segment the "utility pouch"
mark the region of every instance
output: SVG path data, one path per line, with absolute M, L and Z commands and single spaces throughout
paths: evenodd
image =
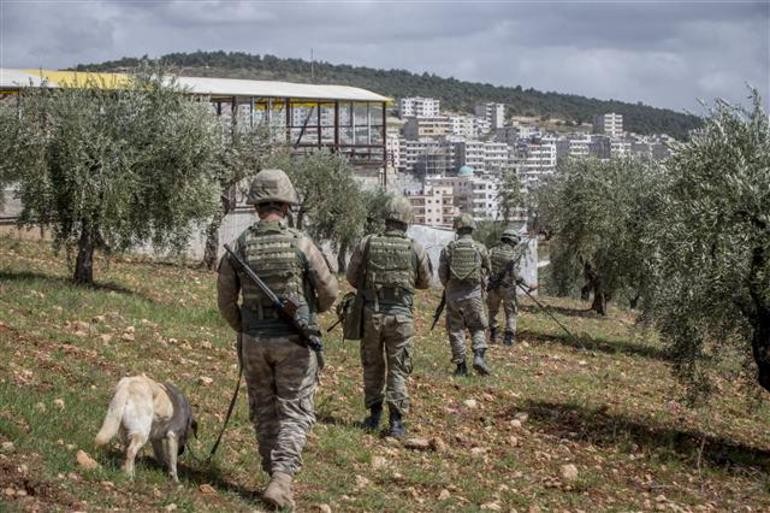
M 343 339 L 352 340 L 360 340 L 363 335 L 363 317 L 364 299 L 362 293 L 348 292 L 342 299 L 338 307 L 337 315 L 342 319 Z

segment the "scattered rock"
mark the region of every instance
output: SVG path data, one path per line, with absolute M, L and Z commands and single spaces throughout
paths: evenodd
M 356 475 L 355 477 L 356 483 L 356 488 L 364 488 L 370 485 L 370 483 L 371 483 L 369 479 L 365 477 L 360 475 Z
M 482 447 L 472 447 L 470 450 L 471 455 L 475 457 L 480 457 L 486 454 L 487 450 L 486 448 Z
M 435 437 L 430 440 L 430 448 L 435 451 L 439 453 L 443 453 L 447 451 L 448 447 L 446 443 L 439 437 Z
M 3 492 L 6 496 L 14 496 L 15 494 L 16 493 L 14 488 L 8 487 L 9 488 L 5 488 Z
M 321 513 L 332 513 L 332 511 L 331 507 L 327 504 L 321 504 L 317 506 L 318 511 Z
M 124 333 L 128 333 L 131 334 L 135 333 L 135 327 L 133 326 L 129 326 L 125 328 Z
M 571 483 L 575 482 L 578 478 L 578 471 L 577 467 L 573 464 L 566 464 L 562 465 L 560 471 L 562 479 L 567 482 Z
M 199 487 L 200 492 L 205 495 L 216 495 L 217 493 L 216 489 L 212 486 L 209 484 L 201 484 Z
M 521 420 L 517 419 L 514 419 L 510 421 L 510 424 L 512 428 L 520 429 L 522 427 L 522 423 Z
M 84 451 L 79 449 L 76 454 L 76 459 L 79 466 L 85 470 L 93 470 L 99 467 L 99 464 Z
M 65 408 L 65 403 L 63 399 L 59 398 L 58 398 L 53 401 L 53 405 L 62 410 Z
M 37 412 L 41 413 L 45 413 L 47 409 L 46 406 L 43 402 L 39 402 L 35 404 L 34 408 Z
M 104 343 L 108 343 L 112 340 L 113 336 L 110 334 L 104 334 L 100 335 L 100 340 Z
M 174 511 L 179 507 L 174 503 L 170 503 L 165 507 L 165 511 L 172 512 L 170 511 Z
M 412 438 L 408 438 L 404 443 L 404 447 L 415 450 L 427 450 L 431 448 L 430 440 L 426 438 L 419 438 L 416 437 Z
M 375 469 L 379 469 L 383 468 L 387 466 L 387 461 L 384 457 L 378 456 L 373 456 L 371 462 L 371 467 Z
M 467 408 L 474 409 L 476 408 L 478 404 L 476 400 L 474 399 L 468 399 L 463 402 L 463 403 Z
M 519 444 L 519 439 L 515 436 L 510 436 L 508 440 L 511 447 L 517 447 Z
M 580 360 L 578 363 L 579 366 L 585 366 L 587 365 L 587 361 L 583 360 Z
M 14 443 L 10 441 L 5 441 L 7 442 L 3 442 L 0 446 L 0 452 L 7 454 L 10 453 L 14 452 L 15 448 Z
M 515 414 L 514 418 L 518 420 L 522 423 L 526 422 L 528 420 L 529 416 L 526 412 L 519 412 Z
M 98 323 L 102 323 L 104 322 L 106 318 L 105 315 L 98 315 L 92 318 L 92 323 L 96 324 Z
M 528 510 L 528 513 L 541 513 L 541 510 L 539 506 L 533 504 L 533 505 L 530 506 Z
M 439 501 L 443 501 L 449 499 L 451 495 L 449 491 L 450 490 L 444 489 L 443 488 L 439 494 L 438 499 Z
M 213 384 L 214 380 L 212 378 L 205 376 L 201 376 L 199 379 L 199 381 L 202 385 L 207 386 Z
M 123 333 L 121 336 L 121 340 L 125 341 L 130 342 L 135 340 L 135 335 L 134 337 L 133 333 Z
M 491 502 L 483 504 L 480 507 L 481 510 L 496 511 L 502 511 L 502 506 L 497 502 Z

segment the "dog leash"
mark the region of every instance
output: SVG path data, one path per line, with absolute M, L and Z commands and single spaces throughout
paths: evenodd
M 238 369 L 238 375 L 236 384 L 222 427 L 216 440 L 210 451 L 209 455 L 206 459 L 207 463 L 211 461 L 219 446 L 235 406 L 239 391 L 243 372 L 242 351 L 242 336 L 239 332 L 237 339 Z

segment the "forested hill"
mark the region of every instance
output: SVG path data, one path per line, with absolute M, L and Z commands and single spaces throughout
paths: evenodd
M 427 96 L 441 98 L 443 109 L 471 112 L 477 102 L 492 101 L 506 104 L 510 114 L 561 118 L 574 123 L 590 122 L 595 114 L 610 112 L 622 113 L 626 130 L 643 134 L 654 133 L 665 133 L 683 139 L 689 130 L 700 126 L 700 117 L 655 107 L 611 100 L 607 101 L 569 94 L 537 91 L 531 88 L 494 86 L 490 84 L 468 82 L 427 73 L 418 74 L 403 70 L 387 70 L 319 62 L 314 63 L 314 80 L 311 76 L 311 62 L 302 59 L 280 58 L 270 55 L 253 55 L 241 52 L 199 52 L 192 53 L 173 53 L 161 57 L 161 61 L 185 75 L 324 83 L 356 86 L 394 97 Z M 109 71 L 129 69 L 141 64 L 140 58 L 125 58 L 100 64 L 78 65 L 75 69 L 82 71 Z M 566 90 L 570 84 L 564 84 Z

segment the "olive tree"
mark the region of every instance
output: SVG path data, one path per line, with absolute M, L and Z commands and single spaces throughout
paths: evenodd
M 707 381 L 702 364 L 736 349 L 755 363 L 759 384 L 770 392 L 770 128 L 758 94 L 754 91 L 751 109 L 735 107 L 719 101 L 710 109 L 704 127 L 687 142 L 680 144 L 665 165 L 666 185 L 661 196 L 662 210 L 650 234 L 651 252 L 650 267 L 654 280 L 650 310 L 669 344 L 678 374 L 696 386 L 693 391 L 705 391 Z
M 522 190 L 522 184 L 517 173 L 513 168 L 505 171 L 501 181 L 497 196 L 503 222 L 507 223 L 512 220 L 517 209 L 526 206 L 525 196 Z
M 118 89 L 93 80 L 79 88 L 28 88 L 20 94 L 18 116 L 3 114 L 1 132 L 14 134 L 0 141 L 0 153 L 5 163 L 2 168 L 3 180 L 16 184 L 23 207 L 19 223 L 51 227 L 55 248 L 65 247 L 76 249 L 73 281 L 83 284 L 93 284 L 93 258 L 95 250 L 118 251 L 149 242 L 159 247 L 181 248 L 187 241 L 194 224 L 207 218 L 213 210 L 216 194 L 212 170 L 218 165 L 214 157 L 218 153 L 219 129 L 205 102 L 199 101 L 181 91 L 174 81 L 157 73 L 135 75 L 127 85 Z
M 566 295 L 575 291 L 581 278 L 586 280 L 581 292 L 585 300 L 593 293 L 592 309 L 602 315 L 606 314 L 607 301 L 619 293 L 628 293 L 634 298 L 642 284 L 643 254 L 643 234 L 648 218 L 652 215 L 654 204 L 651 198 L 659 172 L 644 162 L 633 159 L 615 159 L 605 162 L 594 159 L 568 159 L 561 164 L 554 175 L 550 177 L 536 191 L 537 217 L 542 229 L 549 234 L 551 245 L 551 271 L 559 293 Z

